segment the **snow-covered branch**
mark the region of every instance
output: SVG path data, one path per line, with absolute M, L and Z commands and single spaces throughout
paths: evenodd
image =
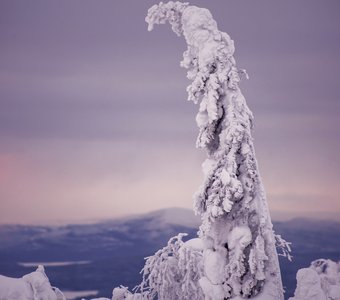
M 276 246 L 281 252 L 278 253 L 279 257 L 280 256 L 286 257 L 289 261 L 292 261 L 293 257 L 290 253 L 292 252 L 291 247 L 291 242 L 287 242 L 286 240 L 281 237 L 281 235 L 275 234 Z

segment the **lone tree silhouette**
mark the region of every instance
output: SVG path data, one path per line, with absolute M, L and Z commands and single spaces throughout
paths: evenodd
M 275 244 L 275 237 L 263 187 L 258 169 L 251 132 L 253 125 L 253 116 L 239 87 L 240 77 L 246 72 L 237 68 L 234 56 L 234 42 L 227 33 L 219 31 L 216 23 L 209 10 L 193 6 L 180 2 L 169 2 L 165 4 L 161 3 L 150 8 L 146 20 L 149 25 L 149 30 L 153 29 L 154 24 L 162 24 L 168 21 L 177 35 L 184 35 L 188 48 L 184 53 L 181 66 L 187 69 L 187 76 L 192 82 L 187 88 L 189 100 L 199 104 L 199 110 L 196 119 L 199 130 L 197 141 L 197 147 L 205 149 L 208 157 L 203 164 L 204 181 L 195 196 L 194 212 L 201 216 L 202 222 L 198 236 L 203 240 L 203 276 L 198 280 L 206 299 L 229 299 L 236 296 L 253 297 L 261 293 L 261 299 L 283 299 L 283 294 L 279 264 Z
M 138 287 L 140 294 L 132 295 L 149 299 L 198 299 L 215 300 L 253 298 L 264 300 L 283 300 L 283 292 L 277 251 L 275 246 L 276 240 L 289 259 L 289 245 L 281 237 L 274 234 L 264 191 L 258 169 L 251 132 L 253 125 L 253 116 L 239 87 L 240 78 L 247 75 L 245 71 L 237 68 L 234 56 L 234 42 L 227 33 L 219 31 L 216 23 L 208 9 L 191 6 L 187 3 L 171 1 L 165 4 L 161 2 L 149 9 L 146 21 L 150 32 L 154 25 L 169 22 L 174 32 L 179 36 L 184 35 L 188 48 L 184 53 L 181 66 L 187 69 L 187 76 L 192 82 L 187 88 L 189 100 L 199 104 L 199 110 L 196 119 L 199 130 L 196 147 L 206 149 L 207 157 L 202 166 L 205 178 L 202 185 L 194 197 L 194 212 L 200 216 L 202 221 L 198 234 L 199 238 L 183 242 L 181 234 L 171 239 L 166 247 L 147 259 L 143 272 L 143 282 Z

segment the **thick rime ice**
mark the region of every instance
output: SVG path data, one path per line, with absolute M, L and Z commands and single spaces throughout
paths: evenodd
M 248 298 L 263 294 L 266 290 L 266 299 L 283 300 L 283 292 L 275 244 L 275 240 L 264 191 L 258 170 L 251 133 L 253 117 L 239 88 L 240 78 L 247 73 L 237 68 L 234 56 L 234 43 L 227 33 L 219 31 L 216 23 L 208 9 L 191 6 L 186 3 L 169 1 L 151 7 L 146 18 L 150 30 L 157 24 L 170 23 L 174 32 L 185 37 L 188 47 L 183 56 L 181 66 L 187 69 L 187 76 L 192 82 L 187 88 L 189 100 L 199 104 L 199 111 L 196 117 L 199 133 L 196 146 L 206 150 L 208 157 L 203 166 L 204 182 L 195 196 L 194 212 L 201 216 L 202 222 L 199 233 L 204 245 L 203 256 L 203 273 L 199 280 L 205 299 L 231 299 L 238 296 Z M 188 299 L 181 295 L 176 295 L 180 299 Z M 175 253 L 171 257 L 171 261 L 176 257 Z M 278 241 L 285 242 L 278 237 Z M 162 273 L 163 277 L 169 276 Z M 171 274 L 175 272 L 172 268 Z
M 26 275 L 21 278 L 11 278 L 0 275 L 0 299 L 9 300 L 41 300 L 39 299 L 48 300 L 66 300 L 60 290 L 51 286 L 48 278 L 45 273 L 43 266 L 39 266 L 35 272 L 30 273 Z
M 290 300 L 340 300 L 340 262 L 337 263 L 330 260 L 320 259 L 312 262 L 310 267 L 301 269 L 297 273 L 297 287 L 295 291 L 294 297 L 290 298 Z

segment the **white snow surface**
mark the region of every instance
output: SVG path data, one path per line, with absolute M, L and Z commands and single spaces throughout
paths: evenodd
M 340 300 L 340 262 L 335 262 L 331 260 L 327 259 L 319 259 L 312 262 L 310 267 L 301 269 L 297 273 L 297 285 L 294 296 L 288 300 Z
M 185 242 L 184 243 L 181 248 L 190 248 L 191 250 L 202 251 L 203 251 L 204 245 L 202 239 L 198 238 L 193 238 Z

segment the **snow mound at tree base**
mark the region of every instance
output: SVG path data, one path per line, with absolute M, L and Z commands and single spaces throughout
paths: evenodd
M 55 288 L 51 286 L 49 280 L 44 271 L 44 267 L 40 265 L 37 270 L 24 276 L 21 278 L 13 278 L 7 277 L 0 275 L 0 299 L 13 300 L 34 300 L 38 299 L 51 300 L 66 300 L 66 299 L 59 289 Z
M 297 273 L 297 287 L 294 294 L 294 297 L 289 298 L 289 300 L 340 300 L 340 262 L 336 263 L 328 259 L 319 259 L 312 262 L 310 267 L 301 269 Z

